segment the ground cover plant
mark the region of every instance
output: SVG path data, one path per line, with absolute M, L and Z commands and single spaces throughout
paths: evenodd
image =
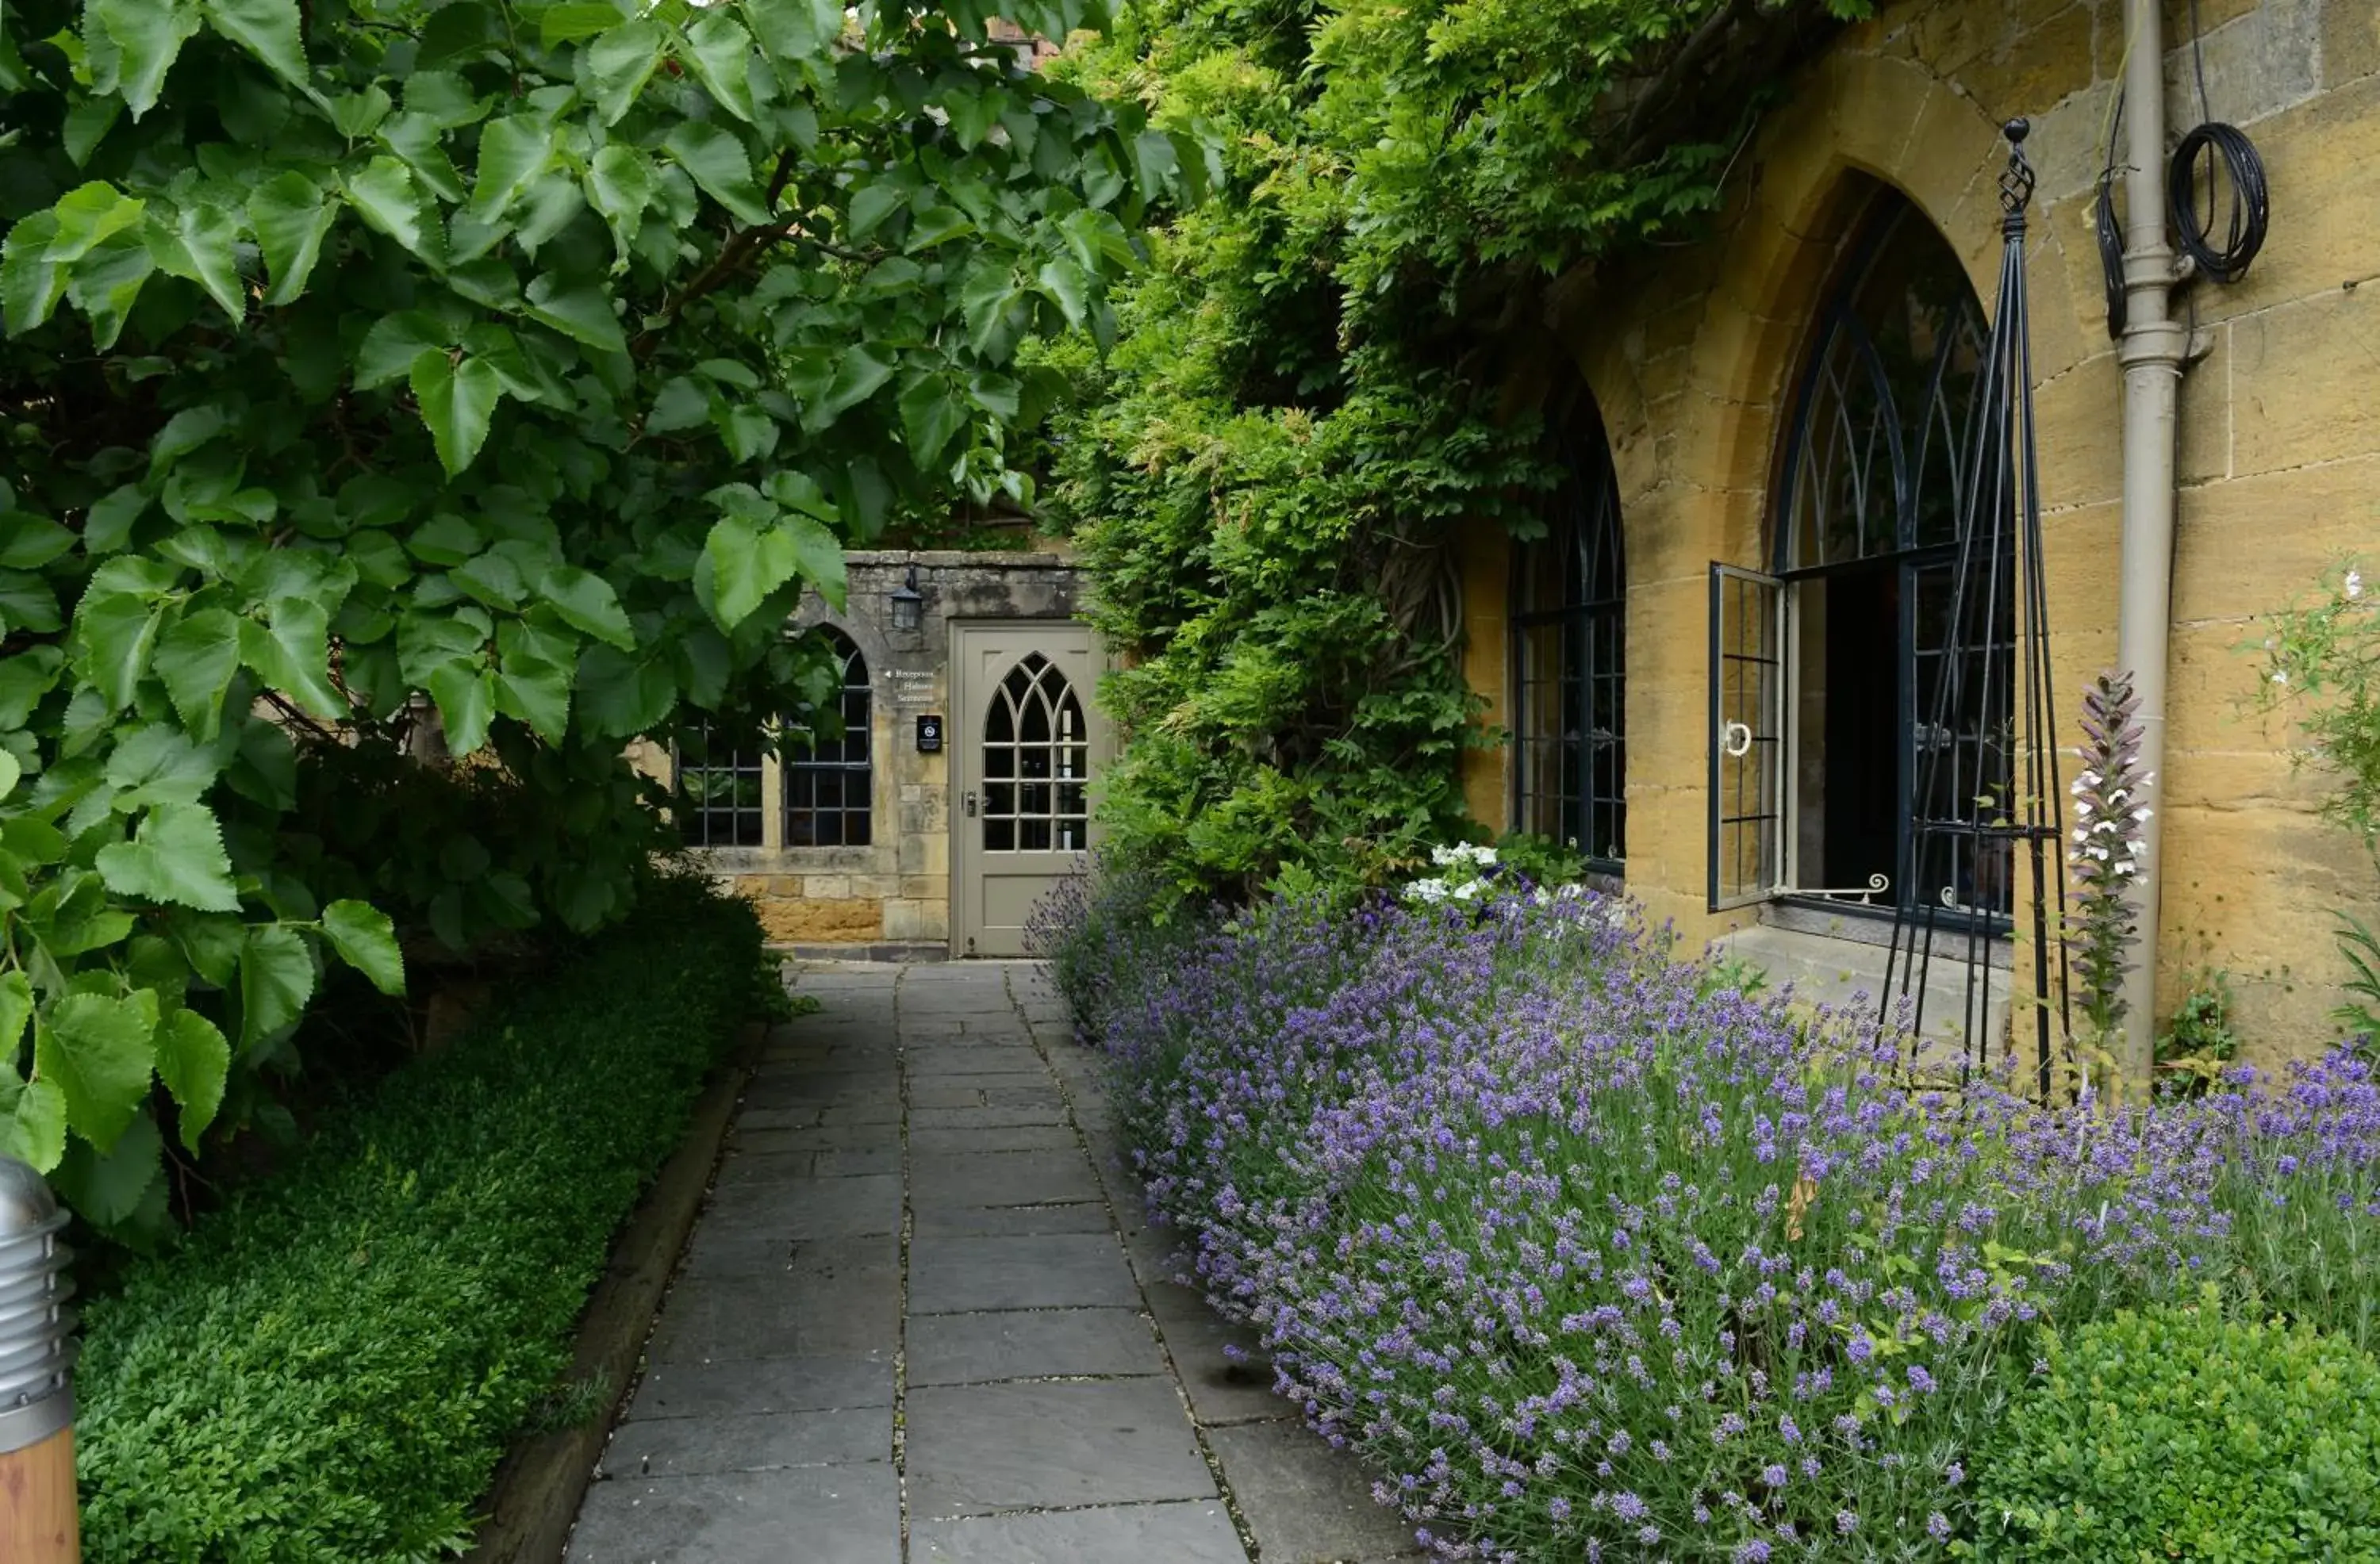
M 77 1430 L 86 1554 L 97 1564 L 240 1559 L 349 1564 L 431 1558 L 459 1548 L 507 1441 L 569 1388 L 559 1386 L 579 1307 L 605 1264 L 613 1231 L 681 1135 L 700 1085 L 743 1019 L 759 1011 L 760 935 L 749 909 L 681 879 L 644 889 L 640 912 L 537 983 L 521 985 L 448 1049 L 411 1064 L 330 1121 L 294 1163 L 239 1192 L 166 1254 L 130 1264 L 115 1291 L 87 1306 Z
M 2282 1082 L 2168 1105 L 2037 1109 L 1985 1083 L 1956 1094 L 1905 1085 L 1876 1023 L 1744 994 L 1589 894 L 1540 899 L 1522 889 L 1455 905 L 1268 903 L 1242 915 L 1153 920 L 1164 891 L 1125 877 L 1051 915 L 1043 942 L 1087 1035 L 1109 1051 L 1148 1194 L 1211 1302 L 1256 1328 L 1284 1392 L 1328 1438 L 1356 1449 L 1380 1473 L 1378 1492 L 1445 1555 L 1493 1558 L 1925 1558 L 1976 1533 L 1975 1464 L 1993 1434 L 2049 1375 L 2044 1328 L 2073 1328 L 2129 1307 L 2195 1302 L 2204 1284 L 2248 1315 L 2284 1315 L 2356 1354 L 2380 1340 L 2379 1092 L 2362 1061 L 2336 1054 Z

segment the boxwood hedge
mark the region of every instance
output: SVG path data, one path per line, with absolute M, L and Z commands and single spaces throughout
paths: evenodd
M 755 1004 L 760 936 L 748 909 L 683 881 L 663 881 L 630 921 L 507 996 L 451 1049 L 412 1063 L 331 1121 L 289 1166 L 239 1194 L 172 1251 L 135 1265 L 120 1288 L 88 1309 L 78 1431 L 87 1554 L 91 1562 L 416 1559 L 455 1549 L 466 1537 L 501 1454 L 566 1366 L 577 1314 L 605 1264 L 611 1235 L 680 1138 L 705 1077 Z

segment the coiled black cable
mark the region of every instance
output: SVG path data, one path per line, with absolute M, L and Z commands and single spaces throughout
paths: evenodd
M 2124 104 L 2123 93 L 2119 87 L 2109 123 L 2104 168 L 2096 182 L 2095 207 L 2095 237 L 2102 266 L 2107 332 L 2111 339 L 2121 337 L 2128 321 L 2128 302 L 2123 268 L 2123 235 L 2116 213 L 2114 189 L 2118 175 L 2114 149 L 2120 132 Z
M 2167 165 L 2168 216 L 2180 249 L 2200 273 L 2224 285 L 2240 282 L 2265 243 L 2270 221 L 2269 189 L 2261 158 L 2244 131 L 2211 118 L 2197 0 L 2192 0 L 2192 55 L 2202 122 L 2180 139 Z M 2120 337 L 2129 318 L 2123 268 L 2124 240 L 2115 206 L 2116 152 L 2125 103 L 2119 87 L 2109 121 L 2103 170 L 2096 182 L 2094 216 L 2096 243 L 2102 264 L 2109 336 Z M 2213 236 L 2225 188 L 2231 199 L 2221 241 Z M 2205 194 L 2203 208 L 2198 197 L 2203 162 Z
M 2204 122 L 2185 135 L 2168 163 L 2168 190 L 2170 219 L 2180 248 L 2204 274 L 2227 285 L 2240 280 L 2264 245 L 2269 224 L 2269 191 L 2260 156 L 2247 136 L 2232 125 Z M 2220 187 L 2228 182 L 2230 191 L 2228 220 L 2220 243 L 2213 239 Z M 2197 197 L 2201 159 L 2206 163 L 2204 204 L 2203 212 Z

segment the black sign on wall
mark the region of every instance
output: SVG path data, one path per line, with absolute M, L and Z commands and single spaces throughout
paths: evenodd
M 943 731 L 942 717 L 935 714 L 920 714 L 916 719 L 916 748 L 920 753 L 938 753 L 943 748 Z

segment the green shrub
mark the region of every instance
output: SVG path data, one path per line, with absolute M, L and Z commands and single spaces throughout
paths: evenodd
M 2119 1314 L 2050 1344 L 2047 1372 L 2016 1402 L 1982 1465 L 1975 1509 L 1981 1531 L 1969 1556 L 1992 1560 L 2339 1560 L 2380 1558 L 2380 1363 L 2341 1338 L 2305 1328 L 2225 1319 L 2210 1293 L 2200 1306 Z
M 612 1233 L 680 1137 L 704 1078 L 755 1001 L 760 935 L 747 908 L 676 879 L 649 889 L 632 920 L 507 999 L 451 1049 L 410 1065 L 332 1121 L 292 1165 L 236 1197 L 174 1251 L 132 1267 L 119 1291 L 89 1308 L 79 1438 L 88 1557 L 96 1564 L 140 1561 L 420 1559 L 460 1545 L 507 1441 L 552 1402 L 586 1295 L 604 1267 Z

